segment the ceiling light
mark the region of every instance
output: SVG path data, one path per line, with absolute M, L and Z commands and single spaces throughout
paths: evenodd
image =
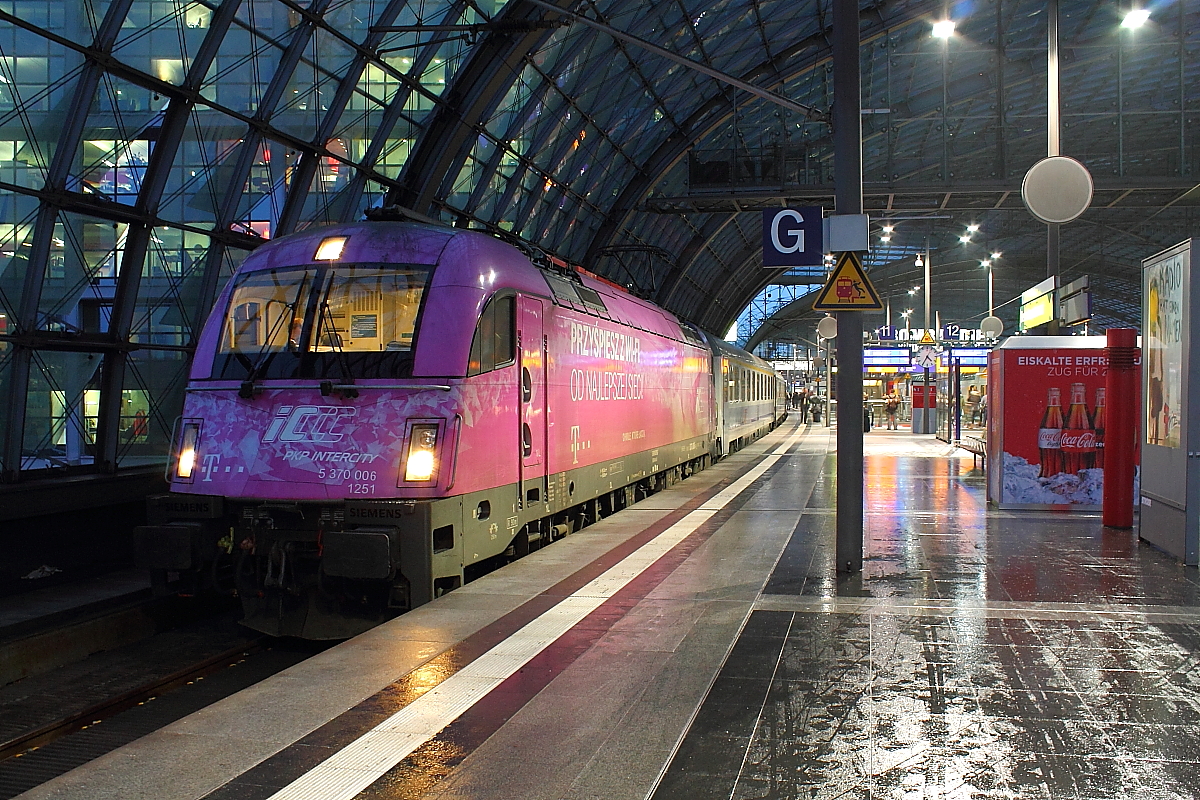
M 881 235 L 881 241 L 886 243 L 891 241 L 891 236 L 887 235 L 883 235 L 882 237 Z
M 991 261 L 985 259 L 980 262 L 980 266 L 985 268 L 991 266 Z
M 994 260 L 1001 258 L 1002 254 L 1003 253 L 997 252 L 993 252 L 991 255 L 991 259 Z
M 962 243 L 969 243 L 970 241 L 970 235 L 968 234 L 959 237 L 959 241 Z
M 884 233 L 889 234 L 893 232 L 895 226 L 888 225 L 884 225 L 882 229 Z
M 1124 18 L 1121 26 L 1127 28 L 1137 28 L 1147 22 L 1150 16 L 1149 10 L 1145 9 L 1135 9 L 1128 12 Z
M 967 226 L 967 231 L 971 233 L 978 232 L 981 227 L 977 224 L 971 224 Z
M 933 36 L 939 38 L 948 39 L 953 35 L 955 28 L 955 23 L 950 20 L 942 20 L 933 24 Z

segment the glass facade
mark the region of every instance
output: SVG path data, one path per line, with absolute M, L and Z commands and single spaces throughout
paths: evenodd
M 446 223 L 506 230 L 625 285 L 710 330 L 723 332 L 775 276 L 758 266 L 758 204 L 831 190 L 833 141 L 828 125 L 756 97 L 625 39 L 522 3 L 470 0 L 0 0 L 0 474 L 8 481 L 66 472 L 106 472 L 161 463 L 181 399 L 192 347 L 218 290 L 249 251 L 270 238 L 317 225 L 358 219 L 368 207 L 395 204 Z M 1042 151 L 1046 112 L 1044 3 L 1004 0 L 967 10 L 951 43 L 930 38 L 927 3 L 902 0 L 862 10 L 864 177 L 868 184 L 936 195 L 971 181 L 992 186 L 1015 181 Z M 1193 185 L 1199 168 L 1200 8 L 1179 1 L 1155 10 L 1153 30 L 1121 33 L 1112 3 L 1071 0 L 1063 8 L 1065 149 L 1104 176 Z M 590 18 L 686 58 L 825 112 L 832 101 L 827 0 L 735 0 L 666 4 L 643 0 L 612 0 L 588 6 Z M 1127 243 L 1103 244 L 1085 236 L 1078 245 L 1086 261 L 1102 246 L 1105 269 L 1118 272 L 1137 261 Z M 1007 211 L 995 217 L 994 236 L 1016 250 L 1028 235 Z M 1179 206 L 1157 218 L 1171 237 L 1195 220 Z M 735 197 L 748 205 L 703 206 L 712 197 Z M 932 222 L 920 231 L 926 245 L 941 234 Z M 929 214 L 930 203 L 912 200 L 913 213 Z

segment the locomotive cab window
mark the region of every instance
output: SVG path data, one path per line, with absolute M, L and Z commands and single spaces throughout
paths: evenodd
M 494 297 L 487 305 L 482 313 L 473 338 L 468 367 L 468 377 L 481 374 L 511 363 L 515 360 L 514 313 L 514 295 Z
M 233 289 L 214 365 L 214 378 L 238 380 L 305 377 L 339 379 L 410 376 L 414 339 L 421 306 L 431 267 L 417 265 L 347 264 L 334 267 L 303 267 L 250 272 L 239 276 Z

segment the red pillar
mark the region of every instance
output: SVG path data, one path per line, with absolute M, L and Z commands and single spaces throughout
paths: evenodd
M 1127 328 L 1108 328 L 1107 335 L 1106 419 L 1102 518 L 1104 526 L 1128 529 L 1133 526 L 1133 483 L 1135 468 L 1137 415 L 1141 407 L 1137 365 L 1138 354 L 1136 330 Z

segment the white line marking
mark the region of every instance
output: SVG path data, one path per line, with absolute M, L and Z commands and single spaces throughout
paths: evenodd
M 767 471 L 802 437 L 799 430 L 738 480 L 603 573 L 453 675 L 272 796 L 268 800 L 350 800 L 452 722 L 688 536 Z

